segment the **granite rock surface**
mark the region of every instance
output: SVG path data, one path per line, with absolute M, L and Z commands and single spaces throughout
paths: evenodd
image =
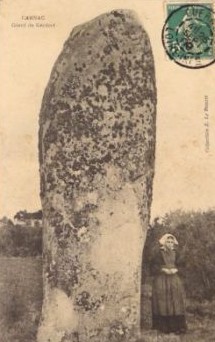
M 154 169 L 156 118 L 156 90 L 153 58 L 149 38 L 134 12 L 127 10 L 116 10 L 102 15 L 87 23 L 74 28 L 66 42 L 54 66 L 43 98 L 40 116 L 39 147 L 40 159 L 41 194 L 44 222 L 44 298 L 42 318 L 38 334 L 38 342 L 134 342 L 138 337 L 140 317 L 140 284 L 142 251 L 149 221 Z

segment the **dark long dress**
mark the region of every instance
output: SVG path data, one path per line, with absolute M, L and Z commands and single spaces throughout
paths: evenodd
M 174 251 L 166 251 L 161 249 L 157 255 L 151 260 L 151 272 L 153 276 L 152 293 L 152 328 L 160 331 L 166 333 L 175 332 L 179 333 L 183 333 L 186 331 L 185 308 L 185 294 L 183 286 L 178 274 L 173 274 L 169 275 L 161 271 L 162 268 L 178 268 L 178 254 Z

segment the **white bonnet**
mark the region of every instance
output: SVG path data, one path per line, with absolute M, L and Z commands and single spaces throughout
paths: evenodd
M 165 234 L 160 238 L 159 242 L 161 245 L 165 245 L 168 238 L 171 237 L 173 240 L 175 245 L 178 245 L 178 242 L 176 238 L 171 234 L 167 234 L 169 233 Z

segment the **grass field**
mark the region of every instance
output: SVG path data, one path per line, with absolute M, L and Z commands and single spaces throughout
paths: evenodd
M 41 309 L 42 299 L 42 263 L 41 258 L 37 258 L 27 257 L 23 258 L 19 257 L 1 257 L 0 260 L 0 342 L 35 342 L 35 338 Z
M 17 257 L 0 257 L 0 342 L 36 342 L 36 333 L 38 325 L 42 302 L 42 263 L 41 258 L 37 258 L 27 257 L 23 258 Z M 172 334 L 168 335 L 160 335 L 150 329 L 150 301 L 148 297 L 145 313 L 149 315 L 142 337 L 139 342 L 215 342 L 215 301 L 199 303 L 197 302 L 188 302 L 187 312 L 188 330 L 186 336 L 176 336 Z
M 198 317 L 188 313 L 187 316 L 188 326 L 188 330 L 186 334 L 179 336 L 172 334 L 165 335 L 157 333 L 147 329 L 143 332 L 142 337 L 139 342 L 215 342 L 215 330 L 214 319 L 206 317 Z

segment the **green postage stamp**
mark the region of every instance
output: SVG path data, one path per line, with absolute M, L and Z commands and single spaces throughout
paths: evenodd
M 168 2 L 166 4 L 166 18 L 162 33 L 162 40 L 164 48 L 169 58 L 179 65 L 188 68 L 197 69 L 209 66 L 215 61 L 215 40 L 214 17 L 213 3 L 209 1 L 207 2 L 198 3 Z

